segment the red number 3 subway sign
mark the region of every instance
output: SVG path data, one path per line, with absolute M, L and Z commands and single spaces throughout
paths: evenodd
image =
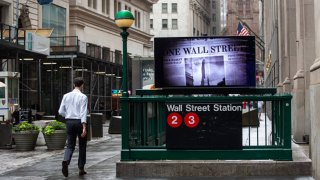
M 199 123 L 199 117 L 196 113 L 192 112 L 190 112 L 186 114 L 184 118 L 184 122 L 187 127 L 192 128 L 196 127 Z

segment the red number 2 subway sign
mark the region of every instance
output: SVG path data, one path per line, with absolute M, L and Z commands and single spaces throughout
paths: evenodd
M 167 123 L 170 127 L 175 128 L 179 127 L 182 123 L 182 117 L 179 113 L 173 112 L 174 113 L 170 113 L 167 117 Z

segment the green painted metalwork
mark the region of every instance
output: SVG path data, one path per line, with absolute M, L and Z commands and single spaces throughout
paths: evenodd
M 243 94 L 251 94 L 249 95 L 258 94 L 276 94 L 276 89 L 274 88 L 252 88 L 248 87 L 238 88 L 240 87 L 235 88 L 217 87 L 219 88 L 209 87 L 194 88 L 196 87 L 189 88 L 187 87 L 182 89 L 180 88 L 157 89 L 151 91 L 149 90 L 140 89 L 136 90 L 136 94 L 139 95 L 159 95 L 180 94 L 184 94 L 188 95 L 193 94 Z
M 132 158 L 129 160 L 249 160 L 266 159 L 270 159 L 286 161 L 292 161 L 292 150 L 283 148 L 274 149 L 268 148 L 270 149 L 261 149 L 257 148 L 255 149 L 231 150 L 177 150 L 155 149 L 131 149 L 128 156 Z
M 160 160 L 164 159 L 171 160 L 201 160 L 224 159 L 232 159 L 236 160 L 243 159 L 263 159 L 286 160 L 292 160 L 291 137 L 291 100 L 292 96 L 289 94 L 273 94 L 268 91 L 266 96 L 262 94 L 254 95 L 227 96 L 215 95 L 165 95 L 159 91 L 153 94 L 147 91 L 141 91 L 140 96 L 121 97 L 123 119 L 122 120 L 122 148 L 121 161 L 134 160 Z M 165 142 L 166 128 L 165 103 L 219 103 L 224 102 L 241 103 L 245 101 L 249 103 L 250 108 L 254 109 L 258 101 L 265 101 L 265 113 L 269 110 L 268 117 L 271 128 L 270 137 L 265 137 L 265 143 L 259 142 L 259 138 L 251 139 L 251 136 L 249 135 L 249 144 L 243 145 L 243 149 L 239 150 L 213 150 L 209 149 L 205 150 L 167 150 Z M 257 127 L 253 127 L 249 126 L 249 134 L 252 128 L 256 129 L 257 133 L 250 133 L 259 136 L 258 124 Z M 268 136 L 267 128 L 265 128 L 264 136 Z
M 130 33 L 128 33 L 126 28 L 123 28 L 123 32 L 122 30 L 121 34 L 123 42 L 123 70 L 122 74 L 123 72 L 122 85 L 122 92 L 123 90 L 122 95 L 124 97 L 128 97 L 128 84 L 127 77 L 128 79 L 127 71 L 128 73 L 127 64 L 127 38 L 129 34 Z

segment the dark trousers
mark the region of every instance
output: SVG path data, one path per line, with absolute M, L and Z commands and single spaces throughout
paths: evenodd
M 76 139 L 78 136 L 79 142 L 79 151 L 78 164 L 78 168 L 80 169 L 84 168 L 84 166 L 86 162 L 86 153 L 87 137 L 82 138 L 81 136 L 83 127 L 80 120 L 68 120 L 67 118 L 66 122 L 67 130 L 67 147 L 65 150 L 64 157 L 64 161 L 67 161 L 69 165 L 74 151 L 76 143 Z

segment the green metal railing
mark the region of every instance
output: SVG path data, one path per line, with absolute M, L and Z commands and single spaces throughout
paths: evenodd
M 20 46 L 18 47 L 24 48 L 26 41 L 25 43 L 25 39 L 26 31 L 22 29 L 20 29 L 16 27 L 1 23 L 0 24 L 0 40 L 3 41 L 7 42 L 13 45 Z
M 134 160 L 198 160 L 227 159 L 233 160 L 246 159 L 263 159 L 286 160 L 292 160 L 291 137 L 291 95 L 285 94 L 280 95 L 272 93 L 264 94 L 263 90 L 251 95 L 228 96 L 222 95 L 205 95 L 201 94 L 195 95 L 178 95 L 163 93 L 163 91 L 145 91 L 139 96 L 135 96 L 120 98 L 123 104 L 122 115 L 122 148 L 121 161 Z M 170 103 L 182 104 L 185 103 L 241 103 L 246 102 L 248 111 L 252 111 L 257 110 L 258 101 L 263 101 L 265 105 L 263 108 L 263 112 L 272 112 L 267 115 L 267 113 L 263 113 L 264 115 L 259 118 L 249 116 L 249 124 L 242 127 L 243 141 L 242 149 L 238 149 L 234 150 L 230 149 L 223 150 L 203 149 L 199 150 L 195 149 L 172 150 L 166 148 L 166 119 L 165 104 Z

